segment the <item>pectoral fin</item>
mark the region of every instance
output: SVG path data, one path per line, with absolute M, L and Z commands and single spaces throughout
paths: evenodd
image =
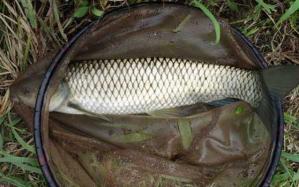
M 169 108 L 165 109 L 157 110 L 150 112 L 147 113 L 148 115 L 156 117 L 167 118 L 175 118 L 191 116 L 198 113 L 205 112 L 214 107 L 210 105 L 205 103 L 197 103 L 192 105 L 187 105 L 173 108 Z
M 99 114 L 95 113 L 82 108 L 82 107 L 74 103 L 70 103 L 72 102 L 68 103 L 66 107 L 63 108 L 65 109 L 67 109 L 63 111 L 66 113 L 75 114 L 82 114 L 91 116 L 99 118 L 104 120 L 108 122 L 111 120 L 106 116 L 101 114 Z M 67 110 L 67 112 L 65 111 Z

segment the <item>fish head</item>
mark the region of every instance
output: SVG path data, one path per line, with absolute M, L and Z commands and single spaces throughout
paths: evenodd
M 10 88 L 11 94 L 11 100 L 15 103 L 19 104 L 23 104 L 32 108 L 34 108 L 36 102 L 37 96 L 41 82 L 41 77 L 37 77 L 33 76 L 35 77 L 28 77 L 21 80 L 16 81 Z M 56 90 L 54 91 L 49 103 L 49 111 L 53 111 L 55 110 L 64 103 L 67 99 L 69 94 L 69 90 L 67 85 L 62 81 L 58 86 Z
M 12 101 L 17 104 L 24 104 L 28 106 L 33 108 L 35 105 L 37 95 L 41 81 L 42 80 L 37 77 L 33 76 L 34 77 L 26 77 L 20 80 L 16 80 L 10 88 L 11 98 Z

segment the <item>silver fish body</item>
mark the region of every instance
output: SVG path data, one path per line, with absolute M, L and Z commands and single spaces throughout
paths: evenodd
M 64 80 L 68 88 L 68 102 L 74 104 L 87 111 L 99 114 L 121 114 L 146 113 L 157 110 L 193 104 L 200 102 L 208 102 L 228 98 L 237 98 L 248 102 L 254 107 L 258 106 L 262 99 L 262 92 L 263 92 L 260 73 L 256 71 L 246 70 L 228 66 L 210 64 L 184 59 L 162 58 L 139 58 L 137 59 L 99 60 L 93 60 L 71 63 L 67 69 L 65 80 Z

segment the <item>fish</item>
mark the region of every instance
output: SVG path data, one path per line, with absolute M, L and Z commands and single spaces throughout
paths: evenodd
M 175 109 L 182 106 L 191 105 L 202 102 L 206 103 L 226 100 L 231 98 L 245 101 L 258 110 L 262 115 L 271 116 L 269 110 L 273 110 L 271 104 L 272 94 L 281 97 L 287 93 L 299 83 L 299 66 L 295 65 L 284 65 L 271 68 L 262 71 L 252 70 L 248 70 L 230 66 L 204 63 L 200 61 L 174 58 L 154 58 L 106 59 L 102 60 L 100 59 L 79 61 L 70 63 L 66 71 L 65 76 L 52 98 L 49 106 L 50 110 L 64 113 L 97 115 L 114 114 L 120 115 L 144 113 L 151 114 L 158 114 L 163 112 L 169 116 L 176 113 Z
M 185 59 L 167 58 L 135 58 L 137 59 L 97 60 L 89 60 L 70 64 L 66 71 L 65 78 L 62 82 L 62 86 L 58 90 L 59 95 L 52 97 L 52 102 L 62 101 L 60 96 L 64 95 L 69 104 L 83 110 L 98 114 L 125 114 L 148 113 L 159 110 L 178 107 L 203 102 L 209 102 L 229 98 L 234 98 L 246 101 L 256 108 L 262 100 L 262 86 L 259 73 L 254 71 L 248 71 L 229 66 L 210 64 Z M 57 107 L 51 107 L 52 110 L 62 112 L 70 111 L 58 104 Z
M 128 11 L 122 11 L 107 15 L 105 19 L 105 27 L 99 22 L 89 31 L 80 40 L 64 57 L 61 62 L 65 76 L 53 94 L 53 88 L 49 88 L 52 97 L 47 110 L 73 114 L 82 114 L 100 116 L 104 114 L 148 114 L 154 116 L 175 116 L 183 109 L 189 113 L 182 105 L 189 106 L 199 102 L 205 102 L 213 106 L 221 106 L 239 99 L 250 103 L 256 110 L 260 117 L 276 119 L 273 109 L 273 100 L 280 99 L 284 96 L 299 83 L 299 70 L 298 65 L 284 65 L 260 70 L 264 63 L 262 57 L 250 42 L 238 31 L 230 27 L 225 21 L 221 21 L 222 38 L 216 46 L 212 37 L 214 30 L 209 19 L 200 11 L 186 7 L 175 5 L 147 5 Z M 36 97 L 40 83 L 52 59 L 46 56 L 44 68 L 27 71 L 17 79 L 10 89 L 12 94 L 11 99 L 34 108 Z M 177 14 L 177 19 L 168 19 Z M 115 24 L 115 20 L 119 20 L 121 24 Z M 56 84 L 59 78 L 53 80 Z M 68 68 L 64 68 L 68 62 Z

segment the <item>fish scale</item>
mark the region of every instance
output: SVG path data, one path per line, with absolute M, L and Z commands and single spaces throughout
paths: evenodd
M 221 65 L 203 63 L 199 61 L 185 59 L 169 58 L 135 58 L 137 59 L 99 60 L 89 60 L 71 63 L 67 69 L 65 80 L 69 88 L 70 94 L 70 102 L 75 104 L 88 111 L 101 114 L 120 114 L 143 113 L 186 105 L 194 104 L 200 102 L 208 102 L 228 98 L 234 98 L 243 100 L 249 103 L 254 107 L 258 106 L 262 98 L 262 88 L 260 74 L 256 71 L 245 70 L 234 67 Z

